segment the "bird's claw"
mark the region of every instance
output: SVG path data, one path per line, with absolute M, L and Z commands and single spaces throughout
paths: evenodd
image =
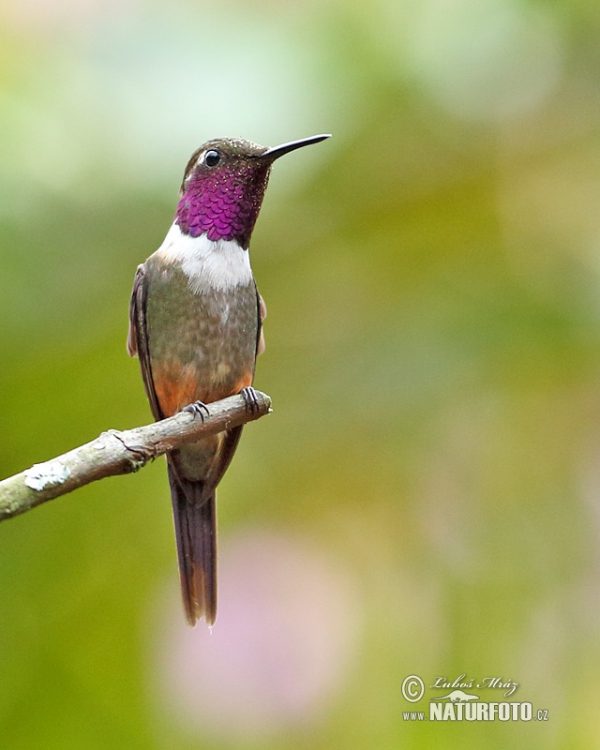
M 183 408 L 183 411 L 191 413 L 195 417 L 200 417 L 203 423 L 206 417 L 210 416 L 208 408 L 202 401 L 199 400 Z
M 254 414 L 258 412 L 260 408 L 260 406 L 256 390 L 251 386 L 242 389 L 241 394 L 245 400 L 246 408 L 250 413 Z

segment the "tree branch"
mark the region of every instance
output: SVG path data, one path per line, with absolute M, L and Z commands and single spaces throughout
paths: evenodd
M 270 412 L 271 399 L 263 393 L 255 390 L 256 402 L 251 410 L 242 394 L 234 396 L 207 405 L 208 412 L 203 419 L 188 412 L 181 412 L 174 416 L 145 426 L 125 431 L 109 430 L 103 433 L 96 439 L 42 464 L 36 464 L 29 469 L 0 482 L 0 521 L 13 517 L 47 501 L 68 493 L 84 485 L 105 477 L 135 472 L 151 460 L 186 443 L 259 418 Z

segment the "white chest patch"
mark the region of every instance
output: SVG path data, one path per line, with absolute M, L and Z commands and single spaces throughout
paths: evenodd
M 162 245 L 154 254 L 164 263 L 178 265 L 187 276 L 192 292 L 197 293 L 208 286 L 224 291 L 252 282 L 252 275 L 248 250 L 244 250 L 235 240 L 209 240 L 205 234 L 195 237 L 184 234 L 175 222 L 171 227 Z

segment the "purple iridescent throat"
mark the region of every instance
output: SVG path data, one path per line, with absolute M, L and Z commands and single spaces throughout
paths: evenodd
M 175 221 L 183 233 L 196 237 L 206 233 L 208 239 L 213 241 L 224 240 L 236 240 L 243 248 L 247 248 L 260 208 L 268 180 L 270 165 L 262 163 L 256 159 L 247 159 L 229 168 L 216 169 L 209 172 L 195 171 L 186 183 L 183 194 L 178 204 L 175 216 Z

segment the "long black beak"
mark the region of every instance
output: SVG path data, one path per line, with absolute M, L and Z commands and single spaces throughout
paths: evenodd
M 321 134 L 310 137 L 290 142 L 274 147 L 268 149 L 260 155 L 259 159 L 267 159 L 272 161 L 292 151 L 307 145 L 317 143 L 331 137 L 331 134 Z

